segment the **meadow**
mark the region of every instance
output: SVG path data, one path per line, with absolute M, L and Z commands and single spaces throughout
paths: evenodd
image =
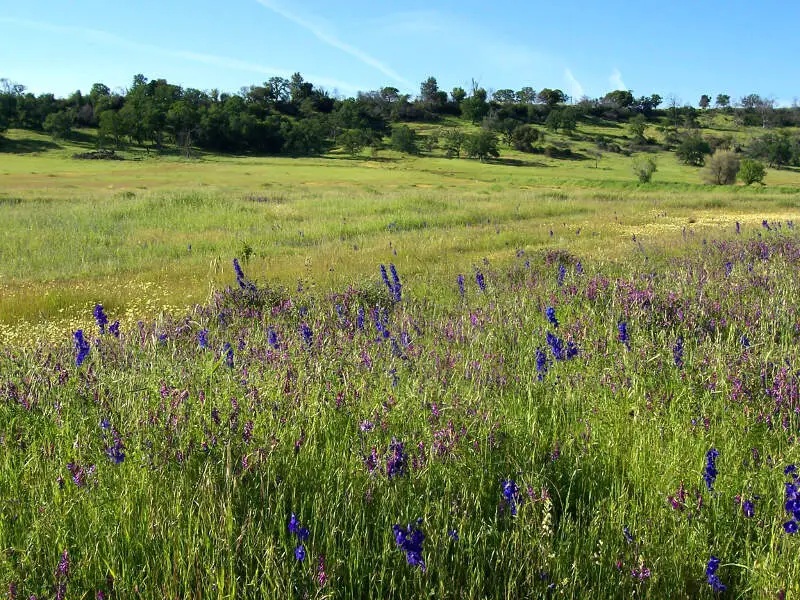
M 115 162 L 71 160 L 72 148 L 12 131 L 10 137 L 31 152 L 1 155 L 0 252 L 0 578 L 10 598 L 423 598 L 713 598 L 791 598 L 800 594 L 798 562 L 800 383 L 798 376 L 800 245 L 794 221 L 798 213 L 800 173 L 769 170 L 766 187 L 712 187 L 698 184 L 697 171 L 664 154 L 653 184 L 635 184 L 625 156 L 605 156 L 598 163 L 508 154 L 495 163 L 383 154 L 376 159 L 332 155 L 314 159 L 246 157 L 148 158 Z

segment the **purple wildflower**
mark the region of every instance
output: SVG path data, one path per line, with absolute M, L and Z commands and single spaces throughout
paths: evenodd
M 232 369 L 234 365 L 234 352 L 232 347 L 230 343 L 226 342 L 223 349 L 223 353 L 225 357 L 225 362 L 228 367 Z
M 509 507 L 510 511 L 513 516 L 516 516 L 517 512 L 517 505 L 519 498 L 519 488 L 515 482 L 511 479 L 502 481 L 501 486 L 501 492 L 503 500 Z
M 673 352 L 674 364 L 679 368 L 683 368 L 684 364 L 683 360 L 684 340 L 683 336 L 678 336 L 675 344 L 673 347 Z
M 465 286 L 464 277 L 461 273 L 457 277 L 457 282 L 459 290 L 460 296 L 463 297 L 465 296 Z
M 311 329 L 304 321 L 301 325 L 301 335 L 305 344 L 307 348 L 311 348 L 313 340 L 313 333 Z
M 306 556 L 306 551 L 303 545 L 301 544 L 295 548 L 294 554 L 297 561 L 302 562 L 305 560 Z
M 389 479 L 407 474 L 408 463 L 406 455 L 404 451 L 404 443 L 393 438 L 389 448 L 390 454 L 386 464 L 386 472 Z
M 618 332 L 618 338 L 620 342 L 624 344 L 627 349 L 630 350 L 630 343 L 629 336 L 627 328 L 627 322 L 622 321 L 617 324 Z
M 536 353 L 536 360 L 537 380 L 542 381 L 547 373 L 548 367 L 548 363 L 546 354 L 544 350 L 540 348 L 537 348 Z
M 703 476 L 708 489 L 713 492 L 713 485 L 718 474 L 715 463 L 719 453 L 716 449 L 712 448 L 706 453 L 706 465 Z
M 407 563 L 412 566 L 417 566 L 421 568 L 424 573 L 426 569 L 425 563 L 421 556 L 423 543 L 425 538 L 424 534 L 416 527 L 414 527 L 410 524 L 404 529 L 398 524 L 394 524 L 393 529 L 396 544 L 400 549 L 406 553 Z
M 476 282 L 481 292 L 484 292 L 486 288 L 485 278 L 481 271 L 476 271 L 476 275 L 475 276 Z
M 87 357 L 90 350 L 90 345 L 84 338 L 83 330 L 78 329 L 74 334 L 76 353 L 76 364 L 79 368 Z
M 97 304 L 94 309 L 93 313 L 99 328 L 101 334 L 105 334 L 105 328 L 108 322 L 108 319 L 101 304 Z
M 755 512 L 754 503 L 750 500 L 745 500 L 742 504 L 742 512 L 746 518 L 754 518 Z
M 720 561 L 718 558 L 712 555 L 709 560 L 706 570 L 708 584 L 711 586 L 714 593 L 722 592 L 726 590 L 726 586 L 724 585 L 716 574 L 719 567 Z
M 559 323 L 556 316 L 556 312 L 554 307 L 550 306 L 546 308 L 546 316 L 549 322 L 556 328 L 559 326 Z
M 200 349 L 206 349 L 208 346 L 207 335 L 208 337 L 208 329 L 201 329 L 197 334 L 197 339 Z
M 115 338 L 119 338 L 120 334 L 120 322 L 119 320 L 115 320 L 109 327 L 109 331 Z
M 561 287 L 563 286 L 566 274 L 566 269 L 564 265 L 560 263 L 558 273 L 558 286 Z
M 247 285 L 246 279 L 241 267 L 237 258 L 233 258 L 233 265 L 235 270 L 237 282 L 240 288 L 244 289 Z

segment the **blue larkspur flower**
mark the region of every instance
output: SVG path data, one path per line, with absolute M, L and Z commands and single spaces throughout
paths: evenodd
M 476 275 L 475 276 L 476 282 L 481 292 L 484 292 L 486 288 L 485 278 L 482 272 L 478 271 L 476 271 Z
M 673 352 L 674 364 L 679 368 L 683 368 L 684 365 L 683 360 L 684 340 L 683 336 L 679 336 L 676 341 L 675 345 L 673 347 Z
M 548 320 L 556 329 L 559 325 L 559 323 L 556 316 L 556 312 L 554 307 L 550 306 L 546 308 L 545 314 Z
M 302 562 L 305 560 L 306 556 L 306 551 L 303 545 L 302 544 L 298 546 L 297 546 L 294 551 L 295 557 L 297 561 Z
M 536 361 L 537 379 L 542 382 L 547 372 L 548 368 L 548 364 L 547 357 L 545 351 L 541 348 L 537 348 L 536 353 Z
M 274 349 L 278 349 L 279 345 L 278 338 L 276 331 L 270 326 L 268 329 L 268 344 Z
M 307 348 L 311 348 L 313 340 L 313 333 L 311 329 L 307 323 L 303 322 L 300 327 L 301 331 L 301 335 L 303 340 Z
M 457 282 L 459 290 L 460 297 L 464 297 L 465 293 L 465 286 L 464 277 L 461 273 L 457 277 Z
M 714 593 L 722 592 L 726 590 L 726 586 L 724 585 L 716 574 L 719 568 L 720 560 L 716 557 L 712 555 L 709 560 L 707 565 L 706 572 L 708 584 L 711 586 Z
M 564 265 L 560 263 L 558 271 L 558 285 L 559 287 L 563 286 L 566 274 L 566 269 Z
M 402 298 L 402 285 L 395 266 L 394 264 L 390 264 L 390 272 L 392 276 L 392 288 L 391 290 L 395 301 L 400 302 Z
M 618 332 L 618 337 L 619 341 L 625 345 L 628 350 L 630 350 L 630 343 L 629 336 L 627 328 L 627 322 L 622 321 L 617 324 Z
M 226 342 L 223 349 L 223 353 L 225 358 L 225 362 L 228 367 L 233 369 L 234 363 L 234 352 L 232 347 L 230 343 Z
M 80 367 L 88 355 L 91 347 L 84 337 L 83 330 L 80 329 L 74 332 L 74 336 L 76 353 L 76 366 Z
M 718 474 L 716 467 L 716 460 L 720 453 L 715 448 L 711 448 L 706 455 L 706 464 L 703 476 L 708 489 L 713 492 L 713 485 Z
M 558 361 L 565 360 L 564 346 L 564 342 L 554 334 L 547 332 L 546 337 L 547 344 L 549 345 L 554 357 Z
M 208 329 L 204 328 L 197 332 L 197 339 L 200 349 L 208 349 L 208 342 L 207 338 L 208 334 Z
M 404 443 L 393 438 L 389 447 L 389 457 L 386 464 L 386 473 L 389 479 L 396 477 L 404 476 L 407 472 L 408 462 L 404 449 Z
M 746 518 L 753 518 L 755 515 L 755 510 L 754 503 L 750 500 L 745 500 L 742 504 L 742 512 Z
M 236 275 L 237 282 L 239 286 L 243 289 L 247 286 L 247 282 L 244 274 L 242 270 L 239 262 L 237 258 L 233 258 L 233 264 Z
M 517 512 L 517 505 L 519 498 L 519 488 L 513 479 L 506 479 L 501 484 L 501 491 L 502 497 L 509 507 L 510 511 L 513 516 L 516 516 Z
M 101 304 L 97 304 L 94 308 L 93 314 L 100 330 L 101 335 L 105 333 L 105 328 L 108 322 L 108 319 Z
M 119 320 L 115 320 L 109 327 L 109 331 L 115 338 L 119 338 L 120 334 L 120 322 Z
M 412 566 L 419 566 L 425 572 L 426 566 L 422 556 L 422 546 L 425 536 L 420 529 L 410 524 L 405 528 L 401 527 L 398 523 L 392 527 L 396 544 L 406 555 L 407 563 Z

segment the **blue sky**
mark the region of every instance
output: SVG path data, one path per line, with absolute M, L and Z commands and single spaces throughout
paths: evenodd
M 418 94 L 420 81 L 433 74 L 445 91 L 459 85 L 468 89 L 473 79 L 486 89 L 559 87 L 571 95 L 595 97 L 622 87 L 639 94 L 676 95 L 682 102 L 696 104 L 701 93 L 728 93 L 735 99 L 754 92 L 789 105 L 800 93 L 800 66 L 795 49 L 800 3 L 774 0 L 710 0 L 701 2 L 682 0 L 656 4 L 607 1 L 540 2 L 455 0 L 390 2 L 381 0 L 324 1 L 309 0 L 0 0 L 0 76 L 23 84 L 36 93 L 51 91 L 61 96 L 101 81 L 114 89 L 128 86 L 136 73 L 192 87 L 233 92 L 246 85 L 260 83 L 274 75 L 287 77 L 297 70 L 320 87 L 346 95 L 391 84 L 408 93 Z

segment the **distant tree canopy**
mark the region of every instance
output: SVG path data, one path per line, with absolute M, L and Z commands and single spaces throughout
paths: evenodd
M 99 148 L 121 148 L 133 143 L 158 152 L 174 146 L 188 156 L 195 149 L 235 153 L 287 154 L 297 156 L 322 154 L 334 148 L 355 157 L 366 147 L 377 149 L 387 143 L 403 152 L 416 153 L 421 148 L 429 153 L 440 147 L 448 156 L 470 155 L 486 161 L 501 143 L 525 152 L 542 152 L 542 127 L 554 132 L 572 134 L 582 122 L 601 120 L 625 123 L 635 144 L 647 143 L 644 133 L 649 126 L 663 133 L 665 147 L 678 147 L 679 157 L 689 164 L 701 166 L 712 149 L 702 145 L 713 140 L 713 149 L 733 149 L 776 168 L 800 164 L 800 137 L 783 129 L 800 126 L 800 108 L 775 108 L 775 101 L 756 94 L 745 95 L 731 107 L 731 96 L 717 93 L 714 107 L 731 116 L 734 126 L 759 126 L 766 132 L 743 144 L 700 137 L 700 128 L 711 109 L 711 94 L 702 94 L 699 105 L 707 109 L 706 115 L 670 96 L 666 102 L 659 93 L 636 97 L 631 90 L 613 90 L 599 98 L 582 97 L 574 104 L 562 89 L 543 87 L 500 88 L 490 94 L 474 80 L 468 88 L 456 87 L 447 94 L 433 75 L 420 82 L 418 95 L 410 95 L 391 85 L 346 97 L 335 96 L 296 73 L 287 78 L 276 76 L 233 93 L 182 87 L 161 79 L 150 79 L 138 73 L 125 90 L 113 90 L 101 81 L 92 85 L 87 93 L 77 90 L 64 98 L 27 92 L 25 86 L 0 78 L 0 135 L 11 127 L 46 132 L 57 138 L 68 138 L 81 128 L 95 128 Z M 483 128 L 477 138 L 452 127 L 417 138 L 412 122 L 434 123 L 456 116 Z M 622 150 L 611 141 L 605 146 Z

